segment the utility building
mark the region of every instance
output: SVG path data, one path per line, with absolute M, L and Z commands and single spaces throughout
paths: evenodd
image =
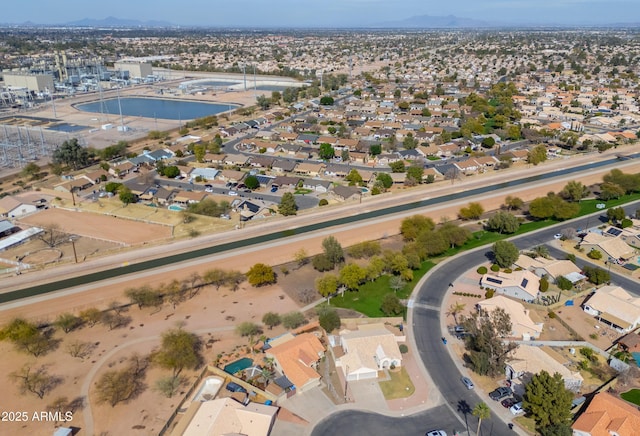
M 4 86 L 10 89 L 15 88 L 22 89 L 26 88 L 30 91 L 37 92 L 54 91 L 54 82 L 52 74 L 35 74 L 19 72 L 3 72 L 2 75 L 4 79 Z
M 114 66 L 115 70 L 123 73 L 128 70 L 130 77 L 139 78 L 145 78 L 153 74 L 152 66 L 151 62 L 130 60 L 124 60 L 115 62 Z

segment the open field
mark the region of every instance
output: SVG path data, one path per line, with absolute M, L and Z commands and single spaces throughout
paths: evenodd
M 99 214 L 78 212 L 56 208 L 46 210 L 34 215 L 25 218 L 20 222 L 33 226 L 46 228 L 56 225 L 66 233 L 119 243 L 123 245 L 131 245 L 171 238 L 171 227 L 155 224 L 151 224 Z

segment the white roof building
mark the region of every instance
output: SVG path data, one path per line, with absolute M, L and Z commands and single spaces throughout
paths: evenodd
M 480 285 L 486 288 L 495 290 L 499 294 L 503 294 L 511 297 L 530 302 L 538 297 L 540 278 L 533 273 L 527 270 L 521 270 L 510 273 L 500 272 L 495 273 L 491 272 L 482 276 Z
M 539 337 L 543 329 L 543 323 L 537 323 L 532 320 L 529 315 L 529 311 L 521 303 L 501 295 L 498 295 L 483 301 L 477 302 L 477 307 L 482 310 L 490 313 L 498 307 L 504 309 L 509 316 L 512 324 L 512 328 L 511 337 L 518 338 L 522 338 L 522 340 L 528 340 Z
M 622 288 L 618 286 L 609 285 L 599 289 L 592 294 L 583 302 L 582 306 L 583 310 L 621 333 L 631 331 L 640 325 L 640 297 L 634 297 Z

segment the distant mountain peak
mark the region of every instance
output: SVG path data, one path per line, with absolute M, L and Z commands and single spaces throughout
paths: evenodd
M 479 20 L 459 17 L 450 14 L 446 16 L 435 16 L 425 15 L 413 16 L 402 20 L 378 23 L 374 25 L 375 27 L 392 28 L 463 28 L 486 27 L 496 26 L 494 24 Z
M 132 19 L 123 19 L 111 16 L 101 19 L 94 19 L 88 18 L 66 23 L 67 26 L 88 27 L 171 27 L 175 25 L 165 21 L 156 21 L 152 20 L 148 21 L 143 21 Z

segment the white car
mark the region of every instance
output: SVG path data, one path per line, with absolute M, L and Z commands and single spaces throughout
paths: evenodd
M 427 436 L 447 436 L 447 433 L 443 430 L 431 430 L 433 431 L 429 431 L 424 435 Z
M 554 235 L 554 239 L 560 239 L 562 238 L 562 234 L 559 233 Z
M 510 412 L 514 415 L 517 415 L 521 414 L 525 412 L 523 408 L 522 407 L 522 402 L 519 402 L 515 404 L 510 408 Z
M 229 191 L 228 195 L 231 196 L 238 196 L 238 193 L 235 191 Z

